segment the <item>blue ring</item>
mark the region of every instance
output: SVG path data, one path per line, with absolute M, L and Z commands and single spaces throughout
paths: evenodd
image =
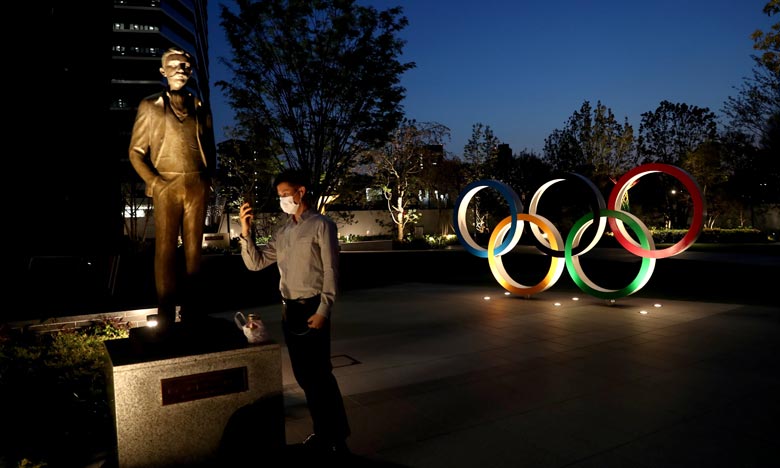
M 453 223 L 456 235 L 466 250 L 473 255 L 482 258 L 488 258 L 488 250 L 478 246 L 467 232 L 465 234 L 461 231 L 459 219 L 460 206 L 465 200 L 467 206 L 468 203 L 478 191 L 484 188 L 492 188 L 498 191 L 505 199 L 509 203 L 511 221 L 511 225 L 502 243 L 494 251 L 494 255 L 502 255 L 512 242 L 517 226 L 517 214 L 523 212 L 523 205 L 517 193 L 509 186 L 501 182 L 494 180 L 478 180 L 467 185 L 461 192 L 455 204 L 453 212 Z M 473 194 L 468 194 L 474 189 L 476 189 Z

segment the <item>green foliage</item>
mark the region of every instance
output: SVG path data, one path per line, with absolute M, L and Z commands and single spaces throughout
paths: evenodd
M 772 122 L 780 113 L 780 73 L 773 72 L 764 65 L 759 58 L 753 57 L 754 64 L 751 77 L 746 77 L 737 90 L 737 95 L 728 97 L 723 108 L 723 113 L 727 121 L 727 128 L 731 130 L 745 133 L 753 137 L 754 142 L 759 143 L 767 140 L 771 140 Z
M 427 235 L 416 238 L 410 235 L 399 241 L 394 236 L 388 235 L 363 236 L 355 235 L 342 236 L 339 240 L 344 243 L 379 240 L 386 240 L 393 239 L 393 248 L 400 250 L 417 250 L 440 249 L 446 248 L 450 246 L 456 246 L 461 243 L 455 234 L 448 235 Z
M 664 99 L 654 111 L 641 114 L 638 142 L 638 150 L 641 163 L 657 162 L 676 165 L 680 165 L 688 153 L 697 149 L 701 145 L 717 138 L 717 116 L 706 107 L 702 108 L 684 103 L 673 103 Z
M 342 236 L 338 239 L 342 242 L 347 243 L 364 241 L 379 240 L 387 240 L 391 239 L 392 235 L 370 235 L 372 236 L 357 235 L 349 234 L 351 235 Z
M 442 249 L 450 246 L 459 244 L 459 240 L 456 235 L 425 235 L 424 238 L 430 249 Z
M 711 229 L 703 229 L 699 237 L 696 242 L 704 244 L 742 244 L 769 242 L 773 241 L 769 234 L 760 230 L 748 228 L 734 229 L 727 229 L 713 228 Z M 652 234 L 654 242 L 658 244 L 673 244 L 679 242 L 688 233 L 688 229 L 653 229 Z
M 580 109 L 572 114 L 563 129 L 556 129 L 545 141 L 544 152 L 545 158 L 555 170 L 561 171 L 576 172 L 594 180 L 597 186 L 602 186 L 636 164 L 636 155 L 633 128 L 625 118 L 622 124 L 616 118 L 611 110 L 599 101 L 593 109 L 589 101 L 584 101 Z
M 403 117 L 402 101 L 406 91 L 399 83 L 402 74 L 416 65 L 399 61 L 405 41 L 397 35 L 409 24 L 400 6 L 381 11 L 373 7 L 359 5 L 353 0 L 271 0 L 263 1 L 237 0 L 233 8 L 222 5 L 220 18 L 232 51 L 230 60 L 221 58 L 232 74 L 232 80 L 218 82 L 236 113 L 236 121 L 244 140 L 263 143 L 284 166 L 299 169 L 310 175 L 311 185 L 308 189 L 319 209 L 326 198 L 335 194 L 351 168 L 357 166 L 362 152 L 384 142 Z
M 490 126 L 479 122 L 472 125 L 472 135 L 464 147 L 463 152 L 463 158 L 466 163 L 466 168 L 467 178 L 471 181 L 487 178 L 495 178 L 500 180 L 502 174 L 498 174 L 494 173 L 496 157 L 497 157 L 496 149 L 501 143 L 500 139 L 496 136 Z
M 43 468 L 47 466 L 48 466 L 48 464 L 44 462 L 34 462 L 26 458 L 24 458 L 17 464 L 17 468 Z
M 431 148 L 440 148 L 450 134 L 449 128 L 435 122 L 418 122 L 412 119 L 403 121 L 391 134 L 390 141 L 381 147 L 368 152 L 372 162 L 371 166 L 378 184 L 387 202 L 387 207 L 393 222 L 397 227 L 397 239 L 402 240 L 407 226 L 415 224 L 422 215 L 416 210 L 408 208 L 419 201 L 416 194 L 428 188 L 425 180 L 426 169 L 436 164 L 436 159 L 439 153 Z
M 100 341 L 113 339 L 126 338 L 129 336 L 130 324 L 126 322 L 122 319 L 117 317 L 106 317 L 95 321 L 89 326 L 79 330 L 79 332 L 87 336 L 97 337 Z
M 766 234 L 760 230 L 749 228 L 742 228 L 740 229 L 704 229 L 701 234 L 697 242 L 706 243 L 756 243 L 767 242 L 768 239 Z
M 221 142 L 218 146 L 220 166 L 215 175 L 215 189 L 223 215 L 226 210 L 237 215 L 240 206 L 245 202 L 250 203 L 256 213 L 273 209 L 276 205 L 276 188 L 270 186 L 270 182 L 281 167 L 273 155 L 277 153 L 269 148 L 265 148 L 266 142 L 252 140 L 251 136 L 246 139 L 240 138 L 235 134 L 231 139 Z
M 239 252 L 238 247 L 238 237 L 235 238 L 235 242 L 236 244 L 234 248 L 232 240 L 230 247 L 223 247 L 207 246 L 202 248 L 202 255 L 227 255 Z
M 751 36 L 754 42 L 753 49 L 763 52 L 760 58 L 761 61 L 767 69 L 771 70 L 776 74 L 780 75 L 780 23 L 776 23 L 771 26 L 771 31 L 756 30 Z M 780 0 L 771 0 L 764 6 L 762 11 L 769 16 L 780 14 Z
M 429 243 L 427 242 L 425 238 L 415 237 L 410 238 L 408 237 L 401 240 L 394 239 L 393 244 L 393 250 L 428 250 L 430 247 Z
M 32 333 L 28 331 L 4 328 L 0 341 L 0 392 L 4 397 L 0 404 L 7 425 L 14 429 L 7 435 L 9 452 L 0 455 L 20 460 L 19 465 L 27 467 L 46 466 L 43 462 L 36 463 L 30 460 L 47 460 L 56 465 L 70 466 L 91 452 L 90 446 L 103 447 L 111 444 L 110 437 L 113 427 L 107 395 L 107 355 L 103 344 L 104 340 L 128 337 L 129 325 L 117 319 L 104 319 L 79 329 L 62 329 L 48 333 Z
M 270 241 L 271 237 L 270 235 L 259 235 L 255 237 L 255 241 L 257 245 L 267 244 Z

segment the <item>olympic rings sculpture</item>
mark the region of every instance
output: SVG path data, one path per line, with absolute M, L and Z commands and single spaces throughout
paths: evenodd
M 706 215 L 704 199 L 697 183 L 689 173 L 676 166 L 658 163 L 640 165 L 622 176 L 613 188 L 607 203 L 595 185 L 588 179 L 572 172 L 543 184 L 533 196 L 526 214 L 519 197 L 511 187 L 494 180 L 478 180 L 466 186 L 457 199 L 453 213 L 455 230 L 460 242 L 469 253 L 481 258 L 487 258 L 493 275 L 501 286 L 509 292 L 528 296 L 547 290 L 559 280 L 565 266 L 574 283 L 585 292 L 600 299 L 617 299 L 633 294 L 646 285 L 653 273 L 656 260 L 680 254 L 691 246 L 701 233 Z M 690 194 L 693 207 L 691 224 L 685 236 L 678 242 L 665 249 L 656 250 L 650 230 L 633 214 L 620 210 L 620 204 L 634 183 L 643 176 L 657 172 L 667 174 L 681 182 Z M 642 259 L 638 274 L 629 284 L 620 289 L 609 289 L 598 285 L 586 276 L 580 263 L 580 256 L 594 248 L 604 233 L 607 221 L 615 238 L 623 248 Z M 584 184 L 593 194 L 590 211 L 574 223 L 565 241 L 556 227 L 546 218 L 537 214 L 538 203 L 545 191 L 553 185 L 563 181 Z M 550 267 L 544 278 L 536 285 L 524 285 L 514 280 L 504 267 L 501 256 L 513 249 L 520 240 L 526 221 L 536 240 L 537 248 L 551 257 Z M 470 236 L 466 222 L 466 215 L 469 204 L 475 195 L 486 187 L 497 190 L 508 203 L 510 215 L 497 224 L 491 234 L 487 248 L 483 248 Z M 583 241 L 585 231 L 597 222 L 594 236 L 588 242 Z M 627 232 L 626 225 L 635 234 L 636 240 Z

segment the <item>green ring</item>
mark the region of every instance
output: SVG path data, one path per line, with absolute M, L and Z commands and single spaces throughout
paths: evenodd
M 641 289 L 647 282 L 652 274 L 656 259 L 643 256 L 640 270 L 634 280 L 625 287 L 618 290 L 605 290 L 595 289 L 588 284 L 589 280 L 583 272 L 579 271 L 579 262 L 575 263 L 575 258 L 572 254 L 574 240 L 580 229 L 589 221 L 593 220 L 593 212 L 586 214 L 574 223 L 567 237 L 565 245 L 565 258 L 567 270 L 575 284 L 583 291 L 598 298 L 607 299 L 615 299 L 627 296 Z M 616 210 L 602 209 L 600 215 L 619 219 L 628 225 L 638 237 L 642 247 L 646 249 L 654 249 L 654 244 L 650 243 L 652 238 L 646 227 L 639 219 L 627 212 Z

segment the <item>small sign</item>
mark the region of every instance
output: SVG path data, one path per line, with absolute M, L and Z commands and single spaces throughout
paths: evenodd
M 162 401 L 163 406 L 190 401 L 235 393 L 248 390 L 247 367 L 241 367 L 171 378 L 161 379 Z
M 228 233 L 203 233 L 203 239 L 202 246 L 205 248 L 209 247 L 212 248 L 230 248 L 230 238 Z

